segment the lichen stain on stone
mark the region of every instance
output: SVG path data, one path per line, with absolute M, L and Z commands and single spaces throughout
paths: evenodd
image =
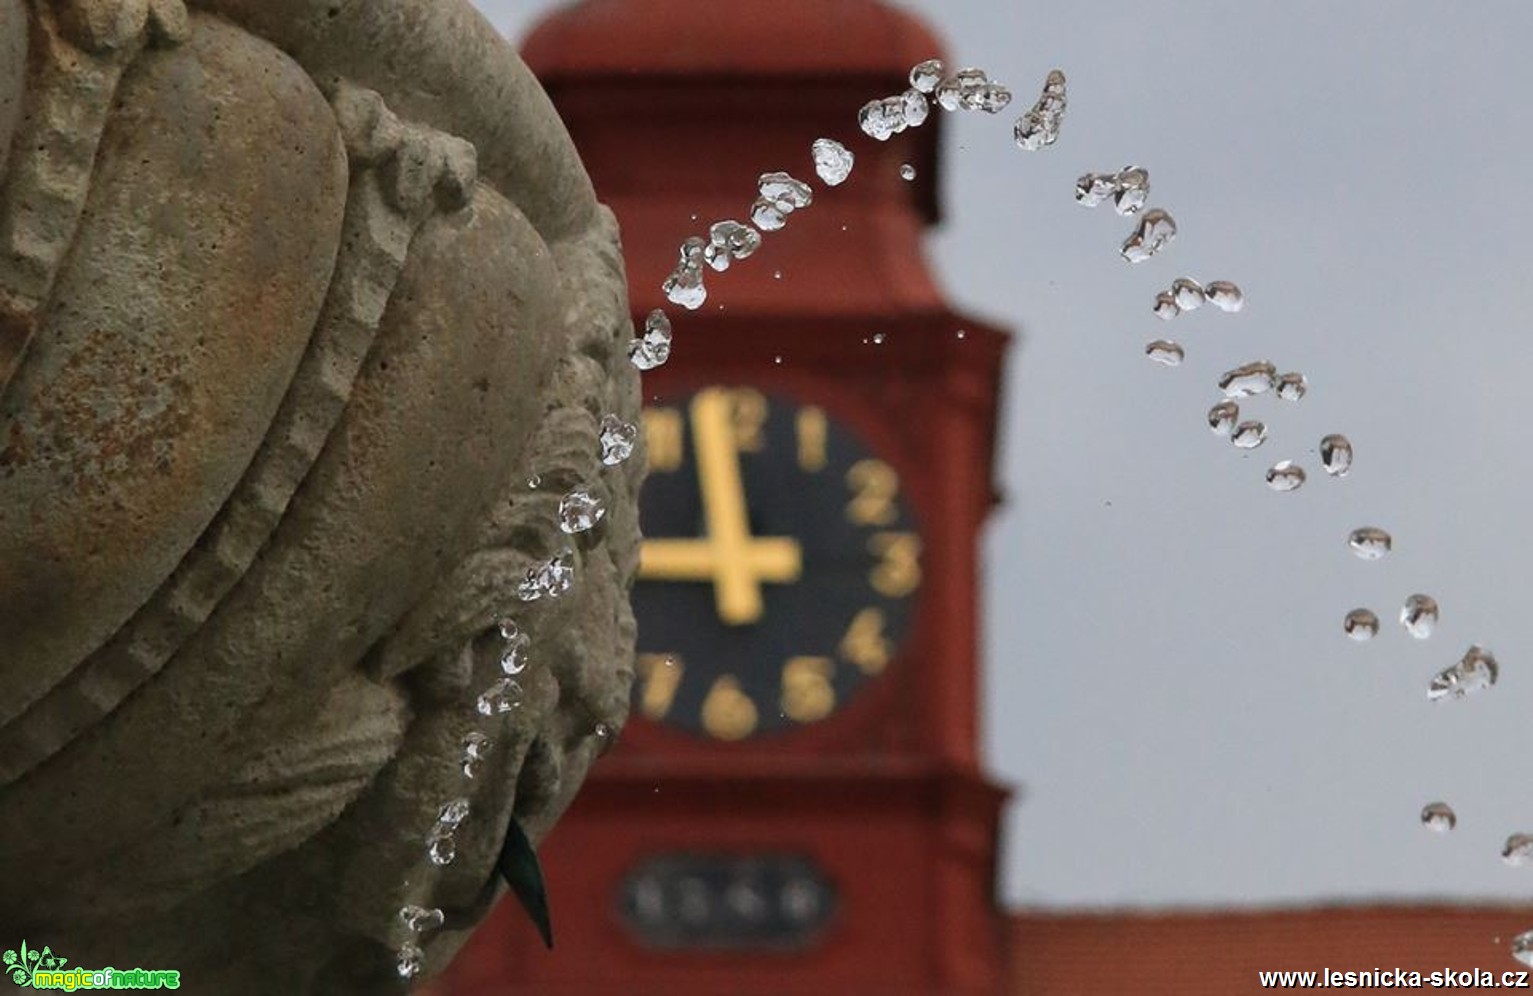
M 34 460 L 54 461 L 80 495 L 107 493 L 123 478 L 144 476 L 147 467 L 164 476 L 174 475 L 176 442 L 193 430 L 191 383 L 181 374 L 185 362 L 179 355 L 162 353 L 140 361 L 137 366 L 123 362 L 122 350 L 113 333 L 99 328 L 92 331 L 60 369 L 57 381 L 35 399 L 35 407 L 27 414 L 35 429 L 31 441 L 13 425 L 10 441 L 4 452 L 16 466 Z

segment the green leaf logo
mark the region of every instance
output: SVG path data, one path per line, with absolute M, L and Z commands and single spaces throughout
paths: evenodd
M 15 984 L 21 987 L 31 986 L 36 969 L 43 956 L 41 952 L 29 950 L 24 939 L 20 947 L 20 951 L 8 950 L 4 953 L 3 958 L 6 967 L 4 970 Z

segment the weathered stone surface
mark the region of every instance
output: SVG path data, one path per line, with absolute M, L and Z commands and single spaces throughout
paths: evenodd
M 21 112 L 25 80 L 27 49 L 27 24 L 23 0 L 0 0 L 0 179 L 4 178 L 11 139 Z
M 0 441 L 0 626 L 9 652 L 30 663 L 6 685 L 0 725 L 16 717 L 112 634 L 174 568 L 232 491 L 264 436 L 307 344 L 335 260 L 346 193 L 346 162 L 328 105 L 305 73 L 280 53 L 232 26 L 209 18 L 189 47 L 146 53 L 121 82 L 119 110 L 107 121 L 87 208 L 89 216 L 60 274 L 26 359 L 3 399 L 6 435 Z M 240 85 L 253 77 L 264 80 L 260 89 Z
M 87 195 L 49 229 L 68 249 L 0 258 L 0 470 L 0 936 L 40 940 L 78 964 L 173 965 L 195 992 L 373 992 L 397 983 L 392 952 L 406 939 L 396 912 L 406 902 L 447 910 L 447 929 L 422 938 L 432 970 L 442 966 L 498 893 L 491 870 L 513 812 L 535 842 L 548 830 L 626 716 L 634 629 L 626 598 L 637 564 L 640 456 L 614 469 L 600 464 L 597 422 L 608 411 L 637 418 L 637 378 L 621 347 L 631 333 L 614 222 L 596 202 L 563 127 L 521 62 L 466 3 L 414 0 L 338 4 L 209 2 L 187 14 L 177 0 L 61 0 L 59 19 L 0 0 L 0 140 L 16 49 L 5 26 L 30 17 L 52 46 L 49 78 L 28 70 L 24 101 L 54 99 L 77 66 L 94 74 L 86 94 L 104 117 L 81 116 L 73 184 Z M 532 638 L 521 704 L 505 715 L 482 716 L 475 700 L 501 674 L 497 623 L 510 617 Z M 520 603 L 514 589 L 529 567 L 570 546 L 577 565 L 577 586 L 561 599 Z M 610 508 L 600 528 L 572 540 L 556 528 L 558 499 L 576 485 L 593 490 Z M 0 242 L 42 173 L 21 148 L 0 180 Z M 443 801 L 471 798 L 451 865 L 427 862 L 425 841 Z M 462 774 L 462 738 L 473 730 L 497 742 L 472 781 Z

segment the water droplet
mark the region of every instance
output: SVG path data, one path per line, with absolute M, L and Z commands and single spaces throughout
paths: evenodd
M 813 192 L 809 185 L 784 172 L 762 173 L 758 180 L 758 188 L 762 198 L 773 203 L 784 213 L 809 206 L 813 199 Z
M 915 89 L 911 89 L 904 92 L 898 99 L 900 103 L 900 113 L 905 127 L 918 127 L 926 121 L 930 112 L 930 107 L 928 99 L 925 94 Z
M 407 943 L 401 946 L 397 953 L 396 968 L 398 976 L 404 979 L 413 979 L 422 971 L 424 963 L 424 954 L 421 948 L 416 945 Z
M 879 141 L 886 141 L 895 134 L 902 132 L 910 125 L 906 114 L 919 113 L 912 104 L 908 106 L 904 94 L 869 101 L 859 112 L 858 118 L 860 127 L 865 133 Z M 917 91 L 912 91 L 924 101 L 924 97 Z
M 1392 548 L 1392 537 L 1383 529 L 1375 527 L 1360 527 L 1350 532 L 1348 544 L 1360 559 L 1377 560 L 1389 553 Z
M 617 735 L 616 730 L 609 724 L 605 722 L 599 722 L 594 725 L 593 736 L 596 740 L 598 756 L 603 756 L 615 746 Z
M 1345 436 L 1338 434 L 1329 434 L 1321 440 L 1319 454 L 1327 474 L 1336 477 L 1345 477 L 1349 472 L 1353 462 L 1353 449 L 1351 443 Z
M 1439 606 L 1434 598 L 1420 593 L 1410 595 L 1405 601 L 1400 613 L 1400 623 L 1414 639 L 1427 639 L 1433 635 L 1439 616 Z
M 1260 446 L 1265 441 L 1267 434 L 1266 426 L 1261 421 L 1244 421 L 1234 428 L 1230 438 L 1234 446 L 1243 449 L 1253 449 Z
M 947 80 L 940 84 L 936 92 L 939 101 L 946 110 L 975 110 L 983 108 L 987 89 L 991 86 L 987 73 L 979 68 L 968 67 L 958 70 Z
M 1533 835 L 1517 833 L 1509 836 L 1504 845 L 1501 854 L 1503 862 L 1510 866 L 1517 867 L 1526 866 L 1533 863 Z
M 602 463 L 607 466 L 615 466 L 625 461 L 630 457 L 637 438 L 637 426 L 623 420 L 615 414 L 608 414 L 603 416 L 599 427 Z
M 501 639 L 505 641 L 513 641 L 522 635 L 520 628 L 512 618 L 503 618 L 497 624 L 497 632 Z
M 1169 366 L 1177 366 L 1184 360 L 1184 350 L 1179 344 L 1166 340 L 1154 340 L 1146 345 L 1145 350 L 1146 355 L 1154 362 Z
M 751 206 L 751 219 L 753 224 L 762 231 L 778 231 L 786 225 L 786 214 L 773 202 L 764 198 L 758 198 Z
M 780 270 L 774 270 L 773 275 L 773 279 L 777 280 L 781 280 L 783 276 L 783 272 L 779 269 Z
M 1120 253 L 1129 263 L 1140 263 L 1148 260 L 1172 242 L 1177 234 L 1177 226 L 1171 215 L 1162 209 L 1157 208 L 1145 211 L 1136 229 L 1123 243 Z
M 445 922 L 445 914 L 440 908 L 426 908 L 416 905 L 405 905 L 398 912 L 399 918 L 410 932 L 417 934 L 442 927 Z
M 519 706 L 523 700 L 523 690 L 517 681 L 506 676 L 498 680 L 482 693 L 477 700 L 476 706 L 479 713 L 485 716 L 494 716 L 506 713 Z
M 631 340 L 628 347 L 629 358 L 635 367 L 642 371 L 647 371 L 664 364 L 668 359 L 671 351 L 672 335 L 671 322 L 661 309 L 654 309 L 646 319 L 644 334 Z
M 1510 947 L 1510 952 L 1515 959 L 1528 966 L 1533 966 L 1533 931 L 1528 931 L 1513 938 Z
M 1494 685 L 1498 677 L 1499 666 L 1491 653 L 1476 645 L 1470 647 L 1458 663 L 1438 673 L 1429 686 L 1428 697 L 1432 702 L 1449 698 L 1460 699 Z
M 1376 636 L 1379 630 L 1379 621 L 1375 613 L 1365 608 L 1356 608 L 1347 613 L 1344 620 L 1344 633 L 1354 641 L 1365 642 Z
M 1244 296 L 1240 288 L 1232 282 L 1220 280 L 1207 284 L 1204 289 L 1207 301 L 1225 312 L 1233 313 L 1241 311 L 1244 305 Z
M 441 806 L 438 817 L 438 825 L 449 830 L 456 828 L 466 819 L 470 812 L 470 804 L 468 799 L 460 797 L 452 800 Z
M 944 111 L 957 111 L 961 104 L 961 88 L 955 77 L 948 77 L 940 82 L 933 91 L 932 97 Z
M 1281 400 L 1294 401 L 1302 399 L 1307 392 L 1307 380 L 1303 374 L 1295 372 L 1281 374 L 1276 381 L 1276 394 Z
M 679 266 L 662 282 L 661 289 L 668 300 L 689 310 L 695 310 L 701 307 L 707 296 L 701 266 L 684 264 Z
M 781 365 L 783 361 L 782 355 L 775 355 L 774 358 L 774 364 Z
M 1195 310 L 1204 304 L 1206 298 L 1204 289 L 1195 281 L 1187 278 L 1178 278 L 1173 283 L 1171 289 L 1171 296 L 1178 307 L 1185 312 Z
M 525 633 L 517 632 L 510 636 L 504 638 L 499 663 L 502 671 L 509 676 L 514 676 L 524 671 L 528 663 L 527 652 L 530 646 L 530 638 Z
M 527 480 L 527 485 L 530 490 L 537 490 L 541 484 L 541 478 L 539 474 L 534 474 Z
M 958 329 L 955 334 L 958 339 L 962 339 L 966 338 L 966 330 L 962 329 Z
M 717 270 L 727 270 L 730 260 L 742 260 L 749 257 L 760 247 L 762 240 L 760 233 L 749 226 L 734 220 L 724 220 L 715 223 L 710 227 L 709 244 L 705 250 L 705 259 Z
M 465 776 L 469 778 L 475 777 L 475 767 L 488 756 L 493 747 L 493 741 L 487 736 L 475 730 L 465 735 L 461 743 L 462 749 L 462 769 Z
M 854 154 L 839 142 L 828 138 L 816 139 L 812 146 L 812 154 L 817 175 L 827 186 L 836 186 L 844 182 L 849 176 L 853 168 L 855 160 Z
M 1110 197 L 1114 199 L 1115 210 L 1122 215 L 1136 214 L 1143 206 L 1150 190 L 1150 178 L 1147 170 L 1136 166 L 1127 166 L 1115 173 L 1088 173 L 1077 179 L 1075 190 L 1075 197 L 1078 203 L 1088 208 L 1098 206 Z
M 912 87 L 923 93 L 931 93 L 942 80 L 944 72 L 943 63 L 937 59 L 928 59 L 917 64 L 910 70 L 909 81 Z
M 1254 361 L 1225 372 L 1218 380 L 1218 386 L 1227 398 L 1242 398 L 1264 393 L 1275 386 L 1275 367 L 1268 361 Z
M 1021 148 L 1027 151 L 1038 151 L 1052 143 L 1052 139 L 1057 136 L 1057 132 L 1050 130 L 1052 119 L 1034 110 L 1030 110 L 1017 119 L 1014 125 L 1014 141 Z
M 529 568 L 522 582 L 518 585 L 517 594 L 521 601 L 533 601 L 543 597 L 558 598 L 569 590 L 573 583 L 573 552 L 566 550 L 535 567 Z
M 1148 171 L 1138 167 L 1127 167 L 1116 175 L 1115 191 L 1113 195 L 1115 212 L 1121 216 L 1129 216 L 1139 213 L 1146 204 L 1150 188 Z M 1172 224 L 1172 237 L 1176 233 Z
M 872 334 L 871 340 L 873 344 L 880 345 L 884 343 L 886 339 L 886 335 L 883 332 Z
M 975 99 L 975 105 L 978 109 L 990 114 L 997 114 L 1006 108 L 1014 98 L 1008 87 L 998 83 L 992 82 L 978 89 Z
M 1423 807 L 1419 820 L 1426 829 L 1441 834 L 1447 833 L 1456 827 L 1456 814 L 1450 806 L 1442 802 L 1432 802 Z
M 906 181 L 912 181 L 916 176 L 916 169 L 910 164 L 906 163 L 901 165 L 899 169 L 899 174 L 902 179 Z
M 1266 473 L 1266 482 L 1272 490 L 1280 492 L 1288 492 L 1296 490 L 1306 482 L 1306 473 L 1301 466 L 1295 464 L 1289 460 L 1282 460 L 1270 467 Z
M 1163 291 L 1158 294 L 1152 309 L 1155 316 L 1163 320 L 1170 320 L 1178 316 L 1182 310 L 1171 293 Z
M 1040 97 L 1029 110 L 1019 117 L 1014 126 L 1014 138 L 1018 146 L 1028 151 L 1037 151 L 1057 141 L 1067 104 L 1065 75 L 1056 68 L 1047 75 Z
M 432 864 L 441 867 L 451 864 L 456 858 L 456 842 L 451 832 L 435 826 L 428 838 L 427 844 L 428 857 Z
M 463 755 L 465 759 L 477 761 L 485 759 L 493 748 L 493 740 L 483 733 L 476 731 L 471 731 L 464 736 L 462 741 Z
M 959 70 L 952 76 L 952 80 L 958 87 L 958 92 L 971 101 L 978 100 L 978 94 L 990 80 L 989 74 L 971 65 Z
M 573 534 L 588 531 L 604 517 L 606 509 L 603 503 L 584 489 L 576 489 L 565 495 L 561 500 L 558 511 L 560 529 L 567 534 Z
M 1215 434 L 1223 436 L 1231 436 L 1239 416 L 1238 406 L 1233 401 L 1223 401 L 1211 407 L 1207 416 L 1207 421 L 1210 428 Z
M 1096 207 L 1118 190 L 1117 174 L 1107 174 L 1086 174 L 1077 180 L 1075 191 L 1075 200 L 1084 207 Z
M 679 248 L 679 266 L 697 267 L 703 262 L 705 250 L 707 243 L 702 237 L 693 235 L 684 239 Z

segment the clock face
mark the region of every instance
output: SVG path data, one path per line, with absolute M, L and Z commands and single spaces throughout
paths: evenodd
M 636 713 L 698 735 L 725 741 L 791 730 L 826 719 L 886 669 L 904 639 L 921 577 L 921 540 L 895 470 L 823 409 L 742 387 L 708 387 L 669 405 L 654 405 L 643 412 L 651 472 L 640 501 L 645 538 L 633 600 L 640 627 Z

